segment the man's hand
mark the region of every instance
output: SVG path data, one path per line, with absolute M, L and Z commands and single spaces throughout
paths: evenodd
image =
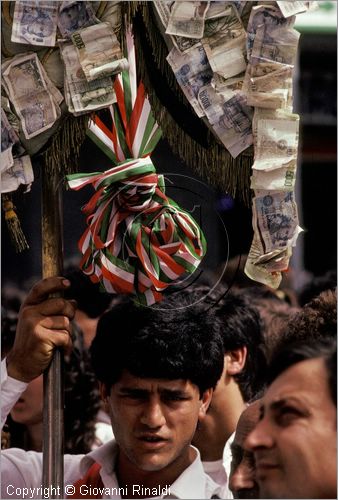
M 53 350 L 57 345 L 66 349 L 71 348 L 71 321 L 74 317 L 76 306 L 74 301 L 70 301 L 63 298 L 49 298 L 50 294 L 63 291 L 70 286 L 70 282 L 62 277 L 52 277 L 41 280 L 34 285 L 20 309 L 14 345 L 7 357 L 7 367 L 8 375 L 16 379 L 27 383 L 41 374 L 48 366 L 53 356 Z

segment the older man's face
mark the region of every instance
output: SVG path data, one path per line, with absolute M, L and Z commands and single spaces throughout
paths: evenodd
M 322 357 L 300 362 L 286 370 L 272 383 L 262 401 L 260 421 L 247 438 L 244 444 L 246 449 L 253 452 L 255 457 L 256 473 L 260 491 L 260 498 L 336 498 L 336 407 L 330 396 L 327 371 Z
M 231 447 L 232 455 L 231 470 L 229 480 L 229 486 L 235 498 L 244 499 L 259 498 L 258 485 L 255 479 L 255 469 L 253 452 L 244 449 L 244 442 L 249 433 L 252 431 L 258 421 L 261 401 L 259 400 L 252 404 L 242 413 L 237 425 L 235 436 Z

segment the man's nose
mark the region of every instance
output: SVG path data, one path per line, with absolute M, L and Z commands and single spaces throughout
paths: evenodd
M 230 476 L 229 483 L 230 490 L 234 493 L 239 490 L 246 489 L 250 490 L 250 489 L 254 488 L 255 484 L 254 476 L 254 472 L 253 468 L 246 464 L 241 462 L 235 470 Z
M 257 423 L 255 427 L 248 435 L 245 440 L 244 445 L 245 450 L 252 452 L 259 448 L 271 448 L 273 445 L 273 435 L 271 431 L 270 426 L 265 422 L 265 418 Z
M 149 400 L 144 406 L 142 412 L 141 419 L 141 423 L 152 429 L 162 427 L 166 422 L 166 421 L 162 406 L 160 401 L 155 400 L 155 401 Z

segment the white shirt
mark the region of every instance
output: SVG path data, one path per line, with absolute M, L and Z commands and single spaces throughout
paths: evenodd
M 1 484 L 1 498 L 23 498 L 16 493 L 23 492 L 23 488 L 31 488 L 25 498 L 43 498 L 42 491 L 42 453 L 31 451 L 27 452 L 17 448 L 2 451 L 1 462 L 2 479 Z M 67 493 L 67 487 L 71 486 L 79 479 L 83 477 L 93 463 L 97 461 L 101 466 L 100 473 L 105 490 L 101 498 L 109 498 L 120 499 L 122 492 L 118 485 L 115 470 L 118 446 L 114 440 L 107 443 L 86 455 L 64 455 L 64 474 L 65 498 Z M 204 472 L 199 452 L 196 448 L 192 447 L 195 451 L 196 458 L 181 474 L 165 493 L 159 492 L 158 498 L 196 499 L 208 499 L 214 496 L 221 498 L 219 486 Z M 7 414 L 25 389 L 27 385 L 12 378 L 7 375 L 6 365 L 4 360 L 1 367 L 2 411 L 1 410 L 2 426 L 5 421 Z M 139 488 L 143 485 L 134 485 Z

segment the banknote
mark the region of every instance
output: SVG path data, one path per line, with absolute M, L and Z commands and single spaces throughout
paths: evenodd
M 81 29 L 82 28 L 96 24 L 100 22 L 96 17 L 90 1 L 74 1 L 68 0 L 66 1 L 62 1 L 59 8 L 58 20 L 57 24 L 61 34 L 64 39 L 69 39 L 72 33 Z
M 292 80 L 293 67 L 285 64 L 273 63 L 263 63 L 255 66 L 248 65 L 245 76 L 243 88 L 247 95 L 247 101 L 250 106 L 273 109 L 286 108 L 288 107 L 290 101 L 289 96 L 289 89 L 290 91 L 289 81 Z M 260 75 L 265 66 L 270 68 L 272 64 L 279 68 L 262 75 Z
M 108 106 L 116 101 L 116 96 L 113 87 L 113 82 L 111 77 L 99 78 L 90 82 L 88 82 L 82 69 L 75 46 L 72 43 L 64 42 L 59 43 L 62 58 L 65 66 L 65 86 L 64 86 L 66 102 L 70 112 L 76 115 Z
M 263 247 L 263 254 L 292 245 L 295 234 L 297 232 L 298 220 L 297 206 L 294 197 L 293 191 L 286 192 L 266 191 L 255 191 L 255 196 L 253 199 L 253 212 L 254 232 L 260 236 L 261 243 Z
M 250 248 L 248 257 L 245 266 L 244 271 L 247 276 L 251 279 L 266 285 L 274 289 L 278 288 L 282 280 L 282 276 L 280 271 L 276 271 L 270 272 L 266 267 L 264 263 L 260 264 L 256 261 L 261 257 L 263 250 L 255 234 Z
M 200 45 L 189 51 L 189 54 L 182 54 L 176 49 L 174 48 L 168 53 L 167 60 L 175 74 L 177 80 L 183 92 L 198 116 L 200 117 L 204 115 L 204 112 L 198 100 L 198 95 L 201 88 L 211 81 L 213 74 L 203 47 Z
M 277 1 L 278 6 L 280 9 L 284 17 L 286 18 L 308 10 L 307 6 L 307 2 L 303 1 L 291 0 L 284 0 L 282 1 Z
M 1 193 L 5 193 L 17 190 L 20 185 L 22 184 L 26 186 L 25 191 L 26 192 L 30 191 L 31 185 L 34 179 L 34 175 L 30 158 L 28 155 L 26 155 L 19 158 L 14 158 L 14 164 L 10 168 L 5 171 L 1 172 Z
M 280 167 L 273 170 L 258 170 L 253 168 L 252 172 L 250 188 L 256 190 L 268 190 L 285 191 L 289 191 L 293 190 L 295 186 L 296 176 L 296 162 L 292 161 L 286 166 Z
M 264 26 L 264 37 L 267 42 L 270 38 L 273 43 L 273 33 L 277 28 L 282 29 L 291 28 L 296 20 L 295 16 L 285 18 L 281 12 L 277 5 L 259 5 L 252 8 L 247 28 L 247 37 L 246 41 L 247 55 L 247 59 L 250 61 L 252 51 L 257 31 L 260 26 Z
M 151 2 L 165 31 L 169 21 L 170 13 L 170 9 L 174 2 L 170 2 L 163 0 L 158 0 Z M 183 53 L 188 51 L 192 48 L 200 44 L 200 39 L 188 38 L 183 36 L 167 35 L 176 49 Z
M 209 7 L 210 1 L 175 1 L 171 9 L 166 31 L 167 34 L 179 36 L 183 36 L 187 38 L 195 38 L 200 39 L 203 37 L 205 20 L 206 14 Z
M 41 0 L 38 2 L 34 0 L 19 0 L 15 2 L 14 15 L 12 27 L 11 41 L 16 43 L 29 44 L 43 46 L 55 46 L 57 26 L 58 3 L 54 1 L 47 1 Z
M 218 73 L 225 78 L 230 78 L 246 70 L 246 62 L 244 56 L 245 48 L 246 34 L 240 18 L 234 6 L 230 4 L 224 6 L 223 16 L 209 19 L 206 27 L 202 43 L 208 57 L 210 65 L 214 72 Z
M 19 141 L 19 139 L 15 131 L 9 122 L 5 112 L 4 109 L 1 109 L 1 150 L 2 152 L 10 148 L 11 149 L 14 144 Z
M 215 134 L 228 150 L 235 159 L 239 154 L 250 146 L 253 142 L 251 123 L 252 117 L 252 110 L 246 104 L 246 97 L 241 93 L 229 90 L 220 94 L 209 84 L 200 90 L 198 97 L 201 106 Z
M 60 108 L 49 91 L 46 83 L 43 77 L 43 72 L 41 64 L 36 53 L 24 53 L 26 54 L 16 56 L 9 61 L 6 61 L 6 65 L 3 71 L 3 80 L 6 84 L 8 95 L 12 103 L 21 122 L 22 129 L 26 138 L 29 139 L 37 135 L 50 128 L 61 114 Z
M 285 166 L 290 171 L 297 162 L 299 135 L 299 115 L 282 111 L 282 110 L 275 111 L 262 109 L 256 109 L 254 115 L 252 127 L 255 138 L 255 160 L 253 165 L 253 169 L 264 171 L 270 171 Z
M 73 33 L 71 36 L 72 41 L 77 50 L 80 63 L 86 77 L 87 81 L 91 81 L 101 77 L 110 76 L 124 70 L 128 69 L 129 65 L 127 59 L 123 57 L 120 45 L 110 23 L 104 22 L 87 27 Z
M 271 31 L 267 37 L 265 24 L 257 28 L 255 39 L 253 44 L 250 64 L 255 65 L 265 61 L 273 61 L 289 65 L 294 65 L 296 60 L 298 44 L 300 36 L 299 32 L 291 28 L 286 30 L 284 29 L 277 28 Z
M 216 91 L 220 93 L 224 91 L 230 90 L 237 91 L 242 91 L 244 82 L 245 73 L 242 73 L 231 78 L 224 78 L 220 75 L 215 72 L 211 81 L 211 84 Z

